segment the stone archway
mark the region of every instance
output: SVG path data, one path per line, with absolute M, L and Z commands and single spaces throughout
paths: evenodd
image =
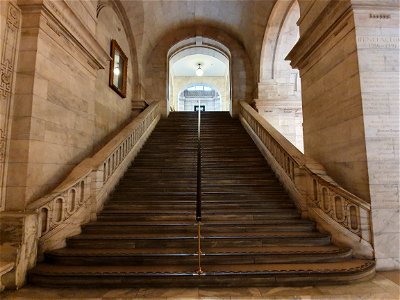
M 183 40 L 172 46 L 168 53 L 168 102 L 167 106 L 169 110 L 178 110 L 180 106 L 178 102 L 179 94 L 187 87 L 194 85 L 202 85 L 213 86 L 213 90 L 218 90 L 221 102 L 217 110 L 232 111 L 231 84 L 231 60 L 230 62 L 231 54 L 228 48 L 220 42 L 211 39 L 199 36 Z M 195 72 L 200 61 L 204 71 L 204 76 L 196 76 Z
M 285 59 L 287 55 L 299 39 L 299 29 L 296 23 L 300 16 L 300 8 L 297 0 L 290 1 L 280 0 L 275 4 L 266 29 L 261 55 L 260 72 L 260 81 L 258 84 L 258 97 L 256 104 L 260 114 L 265 118 L 276 128 L 293 144 L 301 151 L 304 149 L 303 142 L 301 87 L 300 79 L 298 70 L 291 67 L 290 62 Z
M 226 47 L 229 51 L 231 55 L 231 63 L 230 67 L 231 71 L 232 101 L 232 115 L 236 116 L 238 112 L 239 102 L 244 100 L 251 101 L 254 89 L 253 72 L 250 60 L 242 44 L 233 36 L 218 28 L 202 25 L 194 25 L 190 26 L 185 26 L 174 30 L 163 36 L 146 57 L 146 64 L 144 67 L 144 89 L 146 93 L 146 98 L 153 100 L 164 100 L 163 113 L 167 114 L 168 78 L 168 54 L 171 48 L 178 43 L 187 39 L 194 39 L 198 36 L 202 36 L 205 39 L 217 41 Z

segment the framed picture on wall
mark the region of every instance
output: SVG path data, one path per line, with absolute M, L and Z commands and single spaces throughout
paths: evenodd
M 111 40 L 111 57 L 109 79 L 109 86 L 117 93 L 123 98 L 126 98 L 127 74 L 128 59 L 124 52 L 116 41 L 117 40 Z

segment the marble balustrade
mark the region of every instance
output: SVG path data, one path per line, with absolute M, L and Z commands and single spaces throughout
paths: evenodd
M 73 169 L 69 176 L 51 193 L 39 199 L 28 206 L 26 210 L 35 212 L 37 214 L 39 225 L 40 252 L 53 247 L 54 243 L 65 239 L 72 231 L 69 229 L 64 228 L 64 236 L 60 238 L 60 234 L 54 235 L 61 228 L 76 222 L 69 221 L 84 208 L 88 211 L 92 212 L 90 219 L 94 218 L 96 213 L 102 206 L 108 195 L 113 189 L 134 157 L 138 152 L 157 123 L 160 117 L 159 102 L 154 102 L 142 113 L 129 124 L 97 153 L 94 156 L 83 161 Z M 82 223 L 78 222 L 78 226 L 84 222 L 85 218 Z
M 240 118 L 243 124 L 263 153 L 268 152 L 266 156 L 267 160 L 275 160 L 271 164 L 275 172 L 281 181 L 288 190 L 302 214 L 323 223 L 321 229 L 330 232 L 336 242 L 351 246 L 356 254 L 366 257 L 373 257 L 371 226 L 371 205 L 340 186 L 331 178 L 327 175 L 322 166 L 304 155 L 249 105 L 241 101 Z

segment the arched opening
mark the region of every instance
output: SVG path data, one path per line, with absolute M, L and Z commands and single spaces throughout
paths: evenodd
M 213 40 L 201 37 L 197 37 L 184 40 L 174 45 L 170 50 L 168 56 L 169 60 L 168 81 L 168 112 L 173 111 L 194 111 L 200 109 L 206 111 L 232 111 L 231 90 L 230 61 L 230 52 L 225 46 Z
M 292 1 L 278 0 L 275 5 L 270 17 L 265 34 L 261 56 L 260 73 L 260 80 L 258 88 L 258 97 L 256 104 L 260 114 L 294 145 L 301 151 L 304 152 L 303 131 L 303 121 L 301 91 L 301 82 L 298 70 L 291 67 L 289 62 L 286 58 L 288 54 L 294 46 L 300 37 L 299 28 L 296 23 L 300 17 L 300 8 L 297 0 Z

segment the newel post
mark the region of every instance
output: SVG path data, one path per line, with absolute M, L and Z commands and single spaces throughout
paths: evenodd
M 92 170 L 90 177 L 91 177 L 90 192 L 90 220 L 94 222 L 97 218 L 97 213 L 99 209 L 98 198 L 98 193 L 101 188 L 102 188 L 104 179 L 104 166 L 103 164 L 100 168 L 96 168 Z
M 301 215 L 303 218 L 307 218 L 309 214 L 308 209 L 309 211 L 309 208 L 312 204 L 312 199 L 310 194 L 309 183 L 309 178 L 308 174 L 303 166 L 295 166 L 293 172 L 293 177 L 294 175 L 293 182 L 294 184 L 298 193 L 298 203 L 300 207 L 299 207 L 301 211 Z

